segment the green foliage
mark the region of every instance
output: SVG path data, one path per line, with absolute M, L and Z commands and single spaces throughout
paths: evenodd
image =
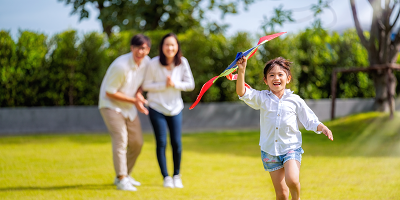
M 108 64 L 111 64 L 111 62 L 121 55 L 125 54 L 129 52 L 130 52 L 130 42 L 131 38 L 135 35 L 135 32 L 131 31 L 124 31 L 119 33 L 111 35 L 108 40 L 108 47 L 106 50 L 106 55 L 108 59 Z
M 0 33 L 0 95 L 0 103 L 1 107 L 6 106 L 14 106 L 12 90 L 15 85 L 13 85 L 13 76 L 16 70 L 16 52 L 15 54 L 16 45 L 14 41 L 12 40 L 11 36 L 8 31 L 1 30 Z
M 362 46 L 358 37 L 355 29 L 351 29 L 344 32 L 342 36 L 340 36 L 335 32 L 331 38 L 331 46 L 338 55 L 338 58 L 336 66 L 338 68 L 369 67 L 368 57 L 368 53 L 364 47 Z M 375 96 L 374 84 L 369 74 L 364 72 L 359 72 L 355 73 L 339 73 L 337 77 L 338 78 L 337 97 L 342 98 L 363 97 L 363 98 Z
M 221 19 L 228 13 L 234 14 L 237 13 L 237 8 L 243 4 L 245 8 L 255 0 L 229 0 L 225 1 L 205 0 L 137 0 L 133 1 L 129 0 L 117 0 L 113 1 L 95 0 L 57 0 L 65 3 L 67 5 L 73 5 L 71 14 L 80 14 L 80 20 L 89 17 L 90 14 L 86 8 L 88 4 L 94 5 L 100 13 L 98 17 L 101 20 L 104 32 L 111 37 L 112 29 L 118 28 L 120 31 L 131 30 L 150 31 L 157 30 L 163 30 L 168 29 L 174 32 L 184 32 L 191 29 L 201 27 L 200 22 L 209 22 L 209 24 L 215 24 L 217 28 L 225 26 L 215 22 L 211 22 L 204 18 L 204 13 L 208 10 L 219 9 L 222 13 Z M 199 5 L 204 2 L 204 1 L 209 3 L 206 9 Z M 215 31 L 212 27 L 209 31 Z
M 78 47 L 79 51 L 79 61 L 78 65 L 79 67 L 75 75 L 77 81 L 74 83 L 77 91 L 77 97 L 75 105 L 95 105 L 98 103 L 99 91 L 100 86 L 105 73 L 109 65 L 109 60 L 106 55 L 106 49 L 105 45 L 106 39 L 105 35 L 94 32 L 84 36 L 83 40 Z
M 43 80 L 46 78 L 43 69 L 47 66 L 47 62 L 45 61 L 45 57 L 48 52 L 48 47 L 46 43 L 47 37 L 43 34 L 36 33 L 28 31 L 22 31 L 18 41 L 16 50 L 17 60 L 17 69 L 16 73 L 13 78 L 16 84 L 13 90 L 16 94 L 14 100 L 15 105 L 22 106 L 33 106 L 39 104 L 42 93 L 44 91 L 43 84 Z
M 48 69 L 48 75 L 46 81 L 46 85 L 49 89 L 46 93 L 46 97 L 50 99 L 51 104 L 60 106 L 65 105 L 74 105 L 76 99 L 77 93 L 77 89 L 79 89 L 79 85 L 82 77 L 79 74 L 81 66 L 79 66 L 79 52 L 77 44 L 78 40 L 77 34 L 75 30 L 69 30 L 62 33 L 56 35 L 50 40 L 51 46 L 55 48 L 51 55 L 51 59 L 50 66 Z
M 42 85 L 42 81 L 44 78 L 43 68 L 47 65 L 45 59 L 48 49 L 46 42 L 47 36 L 38 33 L 27 31 L 20 32 L 20 35 L 17 44 L 14 44 L 10 36 L 6 32 L 2 31 L 0 36 L 2 41 L 1 70 L 1 82 L 2 88 L 0 100 L 2 106 L 30 106 L 37 105 L 40 101 Z
M 109 65 L 119 56 L 130 52 L 130 40 L 138 31 L 122 31 L 107 37 L 103 34 L 95 33 L 90 33 L 80 36 L 72 29 L 53 36 L 48 42 L 45 35 L 26 31 L 22 31 L 16 45 L 7 31 L 0 31 L 0 60 L 1 66 L 0 95 L 0 106 L 19 106 L 88 105 L 97 105 L 101 82 Z M 316 28 L 306 30 L 297 34 L 286 34 L 271 41 L 260 47 L 258 51 L 248 62 L 246 73 L 246 82 L 255 89 L 263 90 L 267 88 L 263 80 L 263 69 L 266 62 L 271 59 L 281 56 L 293 62 L 291 69 L 292 80 L 288 87 L 305 99 L 312 99 L 329 98 L 331 94 L 331 73 L 334 68 L 344 68 L 368 66 L 367 52 L 362 46 L 354 30 L 348 30 L 342 35 L 335 33 L 331 34 L 321 29 Z M 237 52 L 245 51 L 255 45 L 259 36 L 255 39 L 245 32 L 240 32 L 228 38 L 220 33 L 214 33 L 204 34 L 204 29 L 200 28 L 186 31 L 178 34 L 183 54 L 188 60 L 195 80 L 195 89 L 191 92 L 184 92 L 182 96 L 185 102 L 194 102 L 203 84 L 213 77 L 218 75 L 234 60 Z M 373 83 L 367 73 L 338 73 L 337 95 L 341 98 L 364 97 L 374 97 Z M 202 98 L 202 102 L 234 101 L 238 100 L 235 90 L 236 83 L 223 77 L 217 80 Z M 149 57 L 158 56 L 160 39 L 171 30 L 154 30 L 143 32 L 153 41 Z

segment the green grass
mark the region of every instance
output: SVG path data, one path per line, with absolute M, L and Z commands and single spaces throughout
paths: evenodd
M 153 134 L 144 134 L 145 144 L 134 170 L 133 176 L 142 183 L 137 192 L 118 191 L 113 184 L 114 172 L 112 162 L 110 137 L 105 133 L 94 134 L 50 135 L 0 137 L 0 199 L 167 199 L 275 199 L 274 190 L 268 173 L 263 170 L 258 143 L 259 137 L 258 131 L 231 131 L 183 135 L 182 177 L 185 189 L 167 189 L 162 187 L 162 179 L 156 160 Z M 388 120 L 388 115 L 379 113 L 363 113 L 324 123 L 334 132 L 334 142 L 328 140 L 325 136 L 303 131 L 303 158 L 300 177 L 302 188 L 301 199 L 330 199 L 334 200 L 355 199 L 399 199 L 400 192 L 400 113 L 396 113 L 394 120 Z M 172 172 L 172 160 L 169 146 L 167 153 L 169 171 Z

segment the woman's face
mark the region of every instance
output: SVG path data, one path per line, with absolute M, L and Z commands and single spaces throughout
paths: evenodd
M 176 39 L 172 36 L 165 38 L 162 48 L 162 50 L 166 58 L 174 58 L 178 51 L 178 44 Z

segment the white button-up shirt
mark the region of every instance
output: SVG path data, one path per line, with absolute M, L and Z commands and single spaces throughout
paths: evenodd
M 277 156 L 285 154 L 292 150 L 299 148 L 302 144 L 302 137 L 298 127 L 297 118 L 302 123 L 305 129 L 317 132 L 317 126 L 321 123 L 315 114 L 307 105 L 305 101 L 288 89 L 285 89 L 284 94 L 280 100 L 275 94 L 268 90 L 260 91 L 246 88 L 245 94 L 241 97 L 238 98 L 254 109 L 260 110 L 260 144 L 261 150 L 271 155 Z
M 106 92 L 113 94 L 117 92 L 120 92 L 130 97 L 134 97 L 139 87 L 142 85 L 146 70 L 147 64 L 151 59 L 147 56 L 144 58 L 139 67 L 134 61 L 132 52 L 125 54 L 120 56 L 112 62 L 107 71 L 101 85 L 99 99 L 99 108 L 109 108 L 121 113 L 125 118 L 129 118 L 132 122 L 136 118 L 137 114 L 137 110 L 134 104 L 131 103 L 110 98 L 106 94 Z
M 148 67 L 143 85 L 143 90 L 148 91 L 147 95 L 147 99 L 149 103 L 149 107 L 167 116 L 174 116 L 180 113 L 184 106 L 183 101 L 181 97 L 181 91 L 191 91 L 195 88 L 194 80 L 189 64 L 186 58 L 182 57 L 181 58 L 182 63 L 178 66 L 172 66 L 172 71 L 166 69 L 166 67 L 162 66 L 159 60 L 159 56 L 155 57 L 149 62 Z M 173 87 L 166 87 L 167 76 L 170 76 L 172 81 L 175 86 Z

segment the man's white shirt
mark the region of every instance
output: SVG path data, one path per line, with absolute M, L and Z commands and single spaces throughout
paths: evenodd
M 134 97 L 137 91 L 143 82 L 147 67 L 147 64 L 151 59 L 147 56 L 144 58 L 139 66 L 134 61 L 132 52 L 128 53 L 120 56 L 112 62 L 108 69 L 104 78 L 101 85 L 99 99 L 99 108 L 109 108 L 121 113 L 125 118 L 129 118 L 132 122 L 136 118 L 137 114 L 137 110 L 134 104 L 131 103 L 110 98 L 106 94 L 106 92 L 113 94 L 117 92 L 120 92 L 130 97 Z

